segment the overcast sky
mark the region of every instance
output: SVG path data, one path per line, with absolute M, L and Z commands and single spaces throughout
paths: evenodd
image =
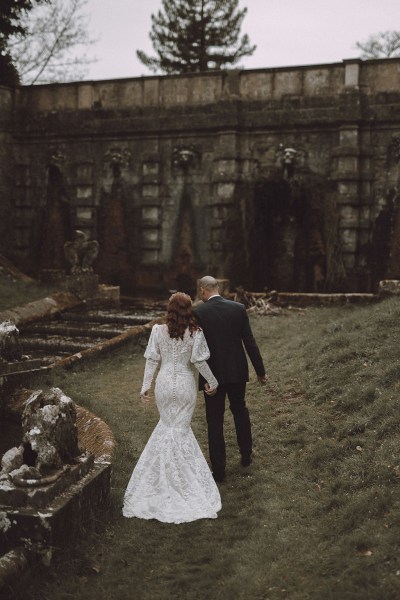
M 243 23 L 241 33 L 248 33 L 251 43 L 258 45 L 253 56 L 243 59 L 240 66 L 247 69 L 337 62 L 360 55 L 355 46 L 356 41 L 365 41 L 370 34 L 391 30 L 400 30 L 400 0 L 240 0 L 239 4 L 241 8 L 247 7 L 248 11 Z M 152 74 L 136 57 L 136 50 L 140 49 L 151 55 L 155 55 L 148 35 L 151 28 L 151 14 L 161 9 L 161 0 L 89 0 L 84 12 L 90 15 L 90 29 L 93 36 L 100 39 L 88 52 L 99 60 L 89 67 L 86 79 L 105 79 L 135 77 Z

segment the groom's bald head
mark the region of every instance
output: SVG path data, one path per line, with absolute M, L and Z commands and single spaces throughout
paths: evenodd
M 219 294 L 219 286 L 218 282 L 214 277 L 210 276 L 205 276 L 198 280 L 199 297 L 204 301 L 207 301 L 209 297 L 214 295 Z
M 199 280 L 199 287 L 202 288 L 207 291 L 218 292 L 219 286 L 218 281 L 213 277 L 208 275 L 203 277 Z

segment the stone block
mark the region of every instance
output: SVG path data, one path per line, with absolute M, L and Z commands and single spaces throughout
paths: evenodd
M 63 472 L 57 480 L 47 485 L 32 487 L 23 487 L 7 483 L 0 483 L 0 505 L 5 506 L 21 507 L 28 506 L 36 508 L 43 508 L 52 502 L 55 497 L 62 493 L 84 477 L 90 470 L 93 466 L 94 460 L 92 455 L 82 455 L 79 459 L 78 464 L 71 465 L 68 469 Z
M 158 262 L 158 258 L 159 254 L 157 249 L 143 249 L 141 253 L 141 256 L 143 264 L 155 264 Z
M 150 184 L 146 184 L 142 186 L 142 194 L 144 198 L 149 198 L 153 199 L 154 198 L 158 198 L 159 194 L 159 187 L 158 185 Z
M 91 297 L 96 295 L 98 290 L 99 276 L 93 273 L 81 273 L 83 274 L 67 275 L 64 280 L 61 284 L 62 289 L 70 293 L 76 294 L 78 297 L 82 298 Z
M 353 228 L 348 228 L 344 229 L 340 229 L 339 233 L 341 242 L 341 246 L 344 252 L 355 252 L 357 245 L 357 229 Z
M 191 78 L 191 99 L 193 104 L 205 104 L 217 102 L 221 96 L 222 90 L 222 77 L 215 75 L 203 74 Z
M 359 220 L 359 211 L 357 207 L 350 205 L 344 204 L 346 205 L 340 205 L 339 207 L 340 223 L 342 227 L 357 227 Z
M 338 171 L 341 172 L 349 173 L 350 172 L 354 172 L 357 176 L 358 178 L 358 157 L 356 156 L 342 156 L 338 158 Z
M 150 205 L 148 206 L 142 206 L 141 213 L 142 219 L 142 223 L 150 224 L 154 225 L 158 225 L 160 218 L 160 211 L 159 207 Z
M 303 87 L 305 95 L 310 96 L 326 94 L 328 96 L 331 84 L 330 77 L 331 73 L 331 69 L 327 68 L 319 68 L 317 69 L 312 69 L 304 71 L 304 82 Z
M 383 280 L 379 282 L 379 288 L 378 292 L 380 296 L 396 296 L 400 295 L 400 280 Z
M 240 78 L 240 90 L 242 98 L 248 100 L 264 100 L 272 98 L 273 82 L 273 74 L 271 71 L 267 72 L 251 73 L 243 71 Z
M 148 248 L 148 247 L 159 248 L 160 246 L 160 233 L 159 229 L 155 228 L 144 228 L 142 231 L 142 246 Z
M 95 301 L 98 300 L 101 302 L 101 306 L 118 306 L 120 303 L 120 286 L 115 286 L 104 284 L 99 284 Z
M 143 93 L 144 103 L 149 106 L 154 106 L 159 104 L 159 94 L 160 78 L 148 78 L 143 81 Z
M 76 197 L 78 201 L 79 202 L 83 200 L 84 201 L 92 200 L 93 192 L 93 186 L 91 185 L 81 185 L 76 188 Z
M 356 59 L 351 61 L 344 61 L 345 67 L 345 87 L 356 87 L 359 85 L 360 67 L 360 63 L 361 63 L 360 59 Z
M 217 186 L 217 195 L 219 199 L 219 201 L 232 202 L 235 189 L 235 183 L 231 182 L 222 182 L 216 184 Z
M 286 69 L 284 70 L 277 70 L 275 73 L 273 95 L 274 99 L 281 98 L 289 94 L 302 95 L 302 71 L 295 69 Z
M 340 146 L 344 146 L 346 147 L 353 146 L 358 146 L 359 140 L 359 131 L 358 127 L 341 127 L 339 134 Z

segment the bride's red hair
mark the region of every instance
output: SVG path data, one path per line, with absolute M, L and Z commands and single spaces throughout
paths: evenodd
M 191 335 L 194 331 L 200 328 L 196 321 L 192 307 L 192 301 L 189 295 L 181 292 L 176 292 L 170 297 L 167 312 L 166 321 L 170 337 L 178 339 L 179 338 L 183 339 L 184 333 L 188 327 Z

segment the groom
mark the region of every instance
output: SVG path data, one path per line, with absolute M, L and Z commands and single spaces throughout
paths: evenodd
M 259 349 L 252 333 L 246 309 L 242 304 L 225 299 L 219 295 L 218 281 L 209 275 L 199 279 L 199 297 L 204 302 L 196 307 L 195 314 L 203 330 L 210 352 L 210 358 L 207 362 L 218 382 L 217 392 L 211 396 L 204 380 L 200 375 L 199 389 L 203 389 L 205 398 L 210 460 L 214 479 L 221 483 L 225 478 L 226 458 L 224 434 L 223 428 L 224 424 L 225 399 L 227 395 L 234 420 L 238 444 L 241 455 L 241 463 L 245 468 L 251 464 L 252 445 L 251 424 L 245 400 L 246 384 L 249 378 L 248 364 L 244 348 L 249 356 L 261 384 L 266 384 L 265 370 Z

